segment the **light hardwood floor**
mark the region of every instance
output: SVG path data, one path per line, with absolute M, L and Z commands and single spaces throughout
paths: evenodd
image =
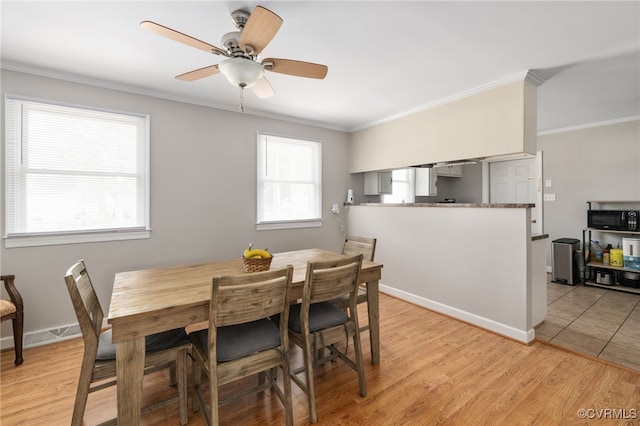
M 356 374 L 342 363 L 330 363 L 320 368 L 316 375 L 319 424 L 334 425 L 429 425 L 438 424 L 461 425 L 504 425 L 640 424 L 640 372 L 617 366 L 543 343 L 525 345 L 385 295 L 381 295 L 381 314 L 382 360 L 379 366 L 371 366 L 369 350 L 365 354 L 368 397 L 359 397 Z M 69 425 L 82 353 L 82 340 L 72 340 L 25 350 L 23 366 L 13 366 L 13 352 L 3 351 L 1 355 L 0 422 L 2 426 L 25 425 Z M 276 396 L 267 392 L 237 399 L 221 408 L 221 423 L 232 425 L 284 424 L 283 410 Z M 115 390 L 107 389 L 90 395 L 85 417 L 85 425 L 92 425 L 115 415 Z M 146 378 L 143 399 L 148 402 L 174 391 L 166 385 L 166 372 L 157 372 Z M 178 425 L 178 410 L 176 404 L 143 415 L 141 425 Z M 296 426 L 309 424 L 305 395 L 293 384 L 294 417 Z M 190 412 L 190 425 L 205 425 L 202 414 Z M 579 418 L 579 410 L 585 410 L 595 420 L 587 422 Z M 364 333 L 364 347 L 368 348 L 368 334 Z M 295 352 L 295 362 L 300 362 L 300 353 Z M 609 420 L 603 421 L 598 418 L 609 416 Z

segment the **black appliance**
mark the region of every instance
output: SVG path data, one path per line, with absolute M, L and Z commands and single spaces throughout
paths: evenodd
M 624 231 L 640 231 L 640 211 L 618 210 L 588 210 L 588 227 L 598 229 Z

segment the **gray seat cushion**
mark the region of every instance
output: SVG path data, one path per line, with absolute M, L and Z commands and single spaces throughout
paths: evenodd
M 310 305 L 309 314 L 309 324 L 310 332 L 316 331 L 346 323 L 349 318 L 345 312 L 334 304 L 330 302 L 315 303 Z M 290 305 L 289 328 L 298 333 L 301 333 L 301 325 L 300 316 L 301 304 Z
M 146 352 L 152 352 L 169 348 L 191 342 L 184 328 L 175 329 L 151 335 L 145 337 Z M 100 335 L 97 355 L 96 359 L 101 361 L 114 360 L 116 357 L 116 347 L 112 342 L 112 331 L 110 329 Z
M 281 342 L 279 328 L 274 322 L 268 319 L 263 319 L 255 321 L 231 326 L 219 327 L 217 330 L 217 342 L 216 353 L 218 362 L 224 362 L 229 361 L 279 346 Z M 205 350 L 208 350 L 208 329 L 196 332 L 197 336 Z

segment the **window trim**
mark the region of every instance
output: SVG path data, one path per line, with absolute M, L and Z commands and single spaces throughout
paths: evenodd
M 2 224 L 4 228 L 2 238 L 5 243 L 5 248 L 29 247 L 66 244 L 144 239 L 150 238 L 151 230 L 150 222 L 151 190 L 150 149 L 150 115 L 127 111 L 117 110 L 53 100 L 7 93 L 4 97 L 5 140 L 3 146 L 5 155 L 3 176 L 4 182 L 4 200 L 3 213 L 5 217 Z M 39 103 L 64 107 L 115 114 L 127 115 L 144 119 L 144 141 L 145 151 L 143 157 L 138 159 L 143 163 L 145 175 L 144 190 L 147 195 L 144 200 L 138 200 L 144 203 L 144 224 L 140 226 L 121 228 L 42 232 L 8 234 L 8 217 L 7 213 L 9 192 L 9 179 L 7 179 L 7 166 L 10 160 L 7 154 L 7 147 L 10 142 L 9 137 L 9 127 L 6 120 L 9 100 Z
M 265 230 L 295 229 L 300 228 L 320 227 L 323 225 L 322 208 L 322 184 L 323 152 L 323 146 L 321 141 L 316 139 L 299 137 L 268 132 L 258 131 L 256 135 L 256 230 L 260 231 Z M 318 188 L 318 200 L 319 218 L 289 220 L 269 221 L 259 221 L 259 213 L 261 206 L 263 193 L 262 188 L 262 181 L 260 175 L 259 163 L 261 159 L 261 136 L 269 136 L 317 143 L 319 148 L 319 156 L 318 158 L 320 163 L 318 169 L 320 174 L 319 179 L 317 184 Z

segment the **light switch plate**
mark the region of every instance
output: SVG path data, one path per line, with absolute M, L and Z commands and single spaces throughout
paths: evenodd
M 556 194 L 544 194 L 544 201 L 556 201 Z

